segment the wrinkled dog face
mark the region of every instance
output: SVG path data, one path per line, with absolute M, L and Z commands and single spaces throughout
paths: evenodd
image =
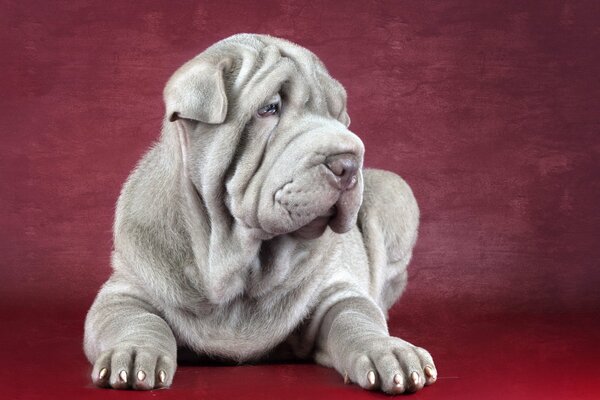
M 308 98 L 295 98 L 289 87 L 283 87 L 265 106 L 260 108 L 247 127 L 248 140 L 256 142 L 263 140 L 261 159 L 256 166 L 256 173 L 250 177 L 245 191 L 230 190 L 232 209 L 234 215 L 243 216 L 253 215 L 252 223 L 270 233 L 279 234 L 295 231 L 303 237 L 318 237 L 329 224 L 335 232 L 345 232 L 353 225 L 362 194 L 362 180 L 360 176 L 363 154 L 362 143 L 344 125 L 329 116 L 325 107 L 311 107 Z M 242 185 L 235 174 L 227 184 L 233 189 Z M 243 163 L 246 158 L 244 153 L 241 159 Z M 270 111 L 264 115 L 264 109 Z
M 206 202 L 222 203 L 234 220 L 248 228 L 259 230 L 269 237 L 289 233 L 305 238 L 319 237 L 329 225 L 334 232 L 342 233 L 353 227 L 362 198 L 362 168 L 364 147 L 359 138 L 347 129 L 349 119 L 346 110 L 346 95 L 341 85 L 331 78 L 319 60 L 307 50 L 282 40 L 265 36 L 237 35 L 215 45 L 182 67 L 171 79 L 165 91 L 168 115 L 173 120 L 184 121 L 186 126 L 185 155 L 188 172 L 198 191 Z

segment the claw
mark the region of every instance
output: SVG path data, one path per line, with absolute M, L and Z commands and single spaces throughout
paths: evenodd
M 400 386 L 403 384 L 403 379 L 401 375 L 399 374 L 395 374 L 393 380 L 395 385 Z
M 404 390 L 404 380 L 401 374 L 395 374 L 393 380 L 394 383 L 396 388 L 399 392 L 403 392 Z
M 125 370 L 121 370 L 119 374 L 119 378 L 121 382 L 126 383 L 128 378 L 127 373 Z
M 108 372 L 107 368 L 102 368 L 99 372 L 99 376 L 98 374 L 99 379 L 104 379 L 106 376 Z
M 367 375 L 367 378 L 370 385 L 374 385 L 375 383 L 375 375 L 374 371 L 369 371 Z
M 436 380 L 437 378 L 437 371 L 430 366 L 426 366 L 424 369 L 425 374 L 430 378 L 433 380 Z
M 138 370 L 137 377 L 138 381 L 144 381 L 146 377 L 146 373 L 144 371 L 140 370 L 139 372 Z
M 164 384 L 166 380 L 166 375 L 165 371 L 161 370 L 158 375 L 159 381 L 162 384 Z
M 420 379 L 420 378 L 419 374 L 415 371 L 411 373 L 411 378 L 413 382 L 415 385 L 419 385 Z
M 343 380 L 344 380 L 344 384 L 349 384 L 350 382 L 349 376 L 347 371 L 344 371 Z

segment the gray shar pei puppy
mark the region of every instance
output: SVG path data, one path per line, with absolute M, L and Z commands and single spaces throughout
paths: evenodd
M 264 35 L 239 34 L 215 44 L 177 70 L 165 87 L 166 114 L 160 140 L 152 147 L 130 175 L 119 198 L 114 226 L 113 274 L 99 292 L 86 318 L 84 350 L 93 367 L 92 381 L 100 387 L 148 389 L 170 386 L 175 372 L 178 347 L 184 347 L 199 355 L 243 362 L 286 354 L 335 368 L 345 379 L 368 389 L 378 389 L 390 394 L 415 391 L 436 381 L 437 372 L 429 352 L 388 334 L 386 313 L 405 288 L 409 260 L 417 235 L 419 211 L 410 188 L 401 178 L 389 172 L 362 168 L 364 145 L 349 128 L 345 91 L 313 53 L 288 41 Z

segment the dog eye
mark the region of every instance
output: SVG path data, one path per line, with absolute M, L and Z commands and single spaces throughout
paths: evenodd
M 258 116 L 262 117 L 266 117 L 277 114 L 279 111 L 279 107 L 280 107 L 279 103 L 272 103 L 268 105 L 261 108 L 257 111 Z

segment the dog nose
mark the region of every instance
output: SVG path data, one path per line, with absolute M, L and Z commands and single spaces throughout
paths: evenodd
M 357 181 L 358 163 L 355 155 L 346 153 L 347 154 L 341 154 L 329 156 L 325 159 L 325 164 L 329 170 L 331 170 L 336 177 L 339 183 L 340 189 L 345 190 L 351 189 L 355 186 Z

